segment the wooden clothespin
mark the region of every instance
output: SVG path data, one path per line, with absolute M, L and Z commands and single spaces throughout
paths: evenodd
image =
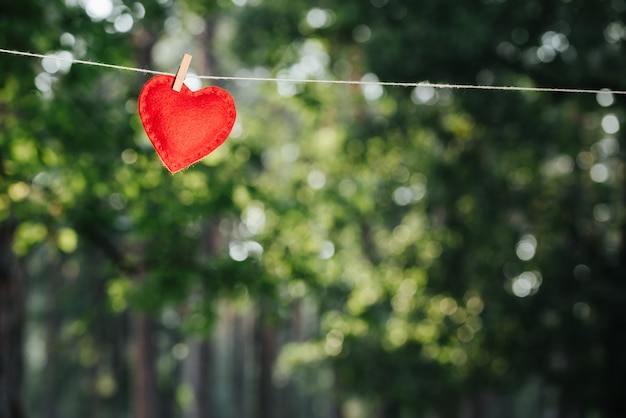
M 192 55 L 185 53 L 183 57 L 175 78 L 172 88 L 175 92 L 180 92 L 192 59 Z

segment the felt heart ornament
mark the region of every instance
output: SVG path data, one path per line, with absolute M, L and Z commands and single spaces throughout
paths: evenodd
M 183 84 L 179 93 L 172 89 L 174 77 L 165 75 L 158 75 L 147 81 L 143 87 L 138 100 L 139 115 L 145 130 L 159 157 L 170 172 L 174 173 L 188 167 L 208 155 L 223 143 L 231 132 L 236 116 L 236 111 L 233 98 L 226 90 L 213 86 L 204 88 L 195 92 L 190 90 Z

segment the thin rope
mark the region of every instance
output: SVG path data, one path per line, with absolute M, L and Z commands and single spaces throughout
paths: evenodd
M 422 82 L 400 82 L 378 81 L 348 80 L 308 79 L 257 77 L 221 76 L 201 75 L 186 74 L 188 78 L 215 80 L 242 81 L 269 82 L 304 83 L 354 85 L 364 86 L 371 85 L 395 87 L 427 87 L 439 89 L 464 89 L 485 90 L 539 92 L 567 93 L 584 94 L 611 93 L 617 95 L 626 95 L 626 91 L 605 89 L 558 88 L 550 87 L 497 86 L 488 85 L 457 84 Z M 71 63 L 110 68 L 119 70 L 139 72 L 146 74 L 176 76 L 172 73 L 163 72 L 146 69 L 104 63 L 63 57 L 55 55 L 46 55 L 34 53 L 0 48 L 0 53 L 30 57 L 52 59 Z
M 103 67 L 121 70 L 140 72 L 142 73 L 158 75 L 174 75 L 170 73 L 144 69 L 124 66 L 103 63 L 63 57 L 55 55 L 46 55 L 21 51 L 0 49 L 0 52 L 3 53 L 21 56 L 40 58 L 53 59 L 59 61 L 86 65 Z

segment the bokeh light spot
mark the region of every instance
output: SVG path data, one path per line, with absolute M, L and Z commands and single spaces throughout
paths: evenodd
M 613 114 L 607 114 L 602 118 L 601 125 L 603 130 L 608 134 L 614 134 L 618 132 L 620 128 L 620 126 L 618 118 Z
M 418 86 L 413 89 L 411 93 L 411 100 L 416 104 L 432 104 L 436 103 L 437 99 L 437 92 L 434 87 L 426 85 L 422 86 Z
M 114 25 L 115 30 L 120 33 L 124 33 L 129 31 L 133 28 L 134 21 L 133 17 L 127 13 L 123 13 L 115 18 Z
M 319 170 L 313 170 L 308 174 L 307 178 L 307 182 L 312 189 L 318 190 L 324 187 L 324 186 L 326 182 L 326 177 L 324 173 Z
M 113 4 L 111 0 L 80 0 L 80 4 L 84 9 L 87 14 L 92 20 L 97 21 L 103 20 L 110 16 L 113 11 Z
M 536 251 L 537 241 L 533 235 L 528 234 L 523 236 L 517 244 L 515 249 L 517 257 L 522 261 L 526 261 L 531 260 L 534 256 Z
M 608 168 L 605 164 L 597 163 L 592 166 L 589 173 L 591 178 L 594 182 L 601 183 L 606 182 L 609 178 L 610 173 Z
M 331 16 L 329 12 L 325 10 L 318 8 L 313 8 L 307 13 L 306 18 L 307 23 L 310 27 L 315 28 L 320 28 L 328 26 L 331 21 Z
M 372 34 L 371 29 L 366 25 L 362 24 L 357 26 L 356 26 L 353 31 L 353 37 L 356 42 L 360 43 L 364 43 L 370 40 Z
M 583 302 L 578 302 L 573 306 L 572 311 L 573 315 L 577 318 L 583 320 L 587 320 L 591 316 L 591 312 L 592 312 L 591 308 L 587 303 Z
M 525 297 L 536 292 L 540 286 L 542 281 L 541 276 L 538 272 L 532 271 L 526 271 L 521 274 L 512 280 L 511 289 L 514 295 L 520 297 Z
M 335 248 L 334 244 L 330 241 L 324 241 L 324 242 L 318 256 L 320 259 L 325 260 L 329 259 L 333 256 L 335 252 Z
M 597 93 L 596 96 L 596 100 L 599 105 L 603 107 L 607 107 L 612 105 L 614 102 L 614 96 L 611 92 L 611 91 L 607 89 L 603 89 L 602 91 Z
M 593 211 L 593 215 L 595 220 L 599 222 L 606 222 L 610 220 L 611 218 L 611 209 L 608 205 L 603 203 L 599 203 L 594 206 Z
M 582 281 L 588 280 L 591 276 L 591 270 L 587 265 L 583 264 L 579 264 L 574 268 L 573 273 L 574 276 L 577 280 Z
M 375 84 L 379 82 L 379 78 L 373 73 L 369 73 L 364 75 L 361 79 L 361 81 L 368 84 L 361 85 L 361 89 L 365 98 L 369 101 L 375 101 L 381 98 L 384 92 L 383 87 L 379 84 Z

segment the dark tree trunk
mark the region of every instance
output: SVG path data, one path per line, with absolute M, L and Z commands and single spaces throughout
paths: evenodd
M 259 418 L 274 418 L 273 404 L 272 400 L 274 392 L 272 380 L 272 370 L 276 354 L 276 333 L 273 327 L 268 322 L 266 316 L 265 310 L 262 306 L 257 326 L 257 337 L 259 373 L 258 384 L 258 404 L 259 408 L 258 415 Z
M 203 338 L 191 341 L 190 346 L 190 354 L 188 359 L 189 379 L 193 388 L 194 396 L 194 401 L 192 406 L 187 415 L 188 418 L 207 418 L 211 417 L 214 407 L 212 397 L 213 392 L 211 363 L 214 356 L 211 349 L 211 345 L 208 338 Z M 210 222 L 205 225 L 202 237 L 202 244 L 200 247 L 199 257 L 206 259 L 210 258 L 215 253 L 219 243 L 219 224 L 216 222 Z M 199 289 L 196 291 L 203 295 L 204 290 Z
M 153 325 L 150 317 L 144 314 L 138 314 L 135 319 L 134 336 L 135 341 L 134 376 L 134 393 L 133 405 L 134 411 L 133 418 L 153 418 L 157 416 L 158 409 L 156 405 L 157 399 L 155 364 L 155 355 L 153 343 Z
M 243 321 L 240 315 L 236 314 L 233 319 L 233 355 L 232 359 L 233 381 L 233 388 L 235 404 L 234 407 L 234 416 L 241 417 L 245 416 L 244 394 L 245 382 L 245 354 L 244 347 L 245 343 L 243 331 Z
M 50 273 L 46 278 L 47 282 L 46 297 L 46 316 L 45 320 L 46 324 L 46 362 L 42 378 L 42 401 L 40 407 L 42 417 L 47 418 L 58 418 L 57 400 L 59 397 L 58 372 L 57 374 L 58 366 L 59 332 L 61 323 L 61 314 L 59 308 L 59 293 L 61 285 L 60 267 L 56 260 L 50 260 Z
M 606 362 L 604 366 L 606 371 L 604 412 L 602 417 L 620 417 L 624 415 L 624 387 L 626 387 L 626 336 L 624 332 L 626 325 L 626 218 L 622 218 L 621 233 L 621 241 L 618 256 L 618 263 L 612 272 L 610 280 L 612 299 L 607 305 L 612 308 L 607 315 L 608 322 L 605 332 L 605 341 L 604 345 Z M 622 210 L 626 207 L 626 190 L 624 190 Z M 625 160 L 622 165 L 626 165 Z
M 21 393 L 23 373 L 23 347 L 25 296 L 25 289 L 24 278 L 19 269 L 15 258 L 12 252 L 11 247 L 16 224 L 12 222 L 5 221 L 0 226 L 0 418 L 21 418 L 25 416 L 21 398 Z
M 210 365 L 210 354 L 209 343 L 205 338 L 201 340 L 195 340 L 190 343 L 190 353 L 189 357 L 190 367 L 190 378 L 194 393 L 194 401 L 187 418 L 208 418 L 211 416 L 210 411 L 210 403 L 208 398 L 210 394 L 209 387 Z

